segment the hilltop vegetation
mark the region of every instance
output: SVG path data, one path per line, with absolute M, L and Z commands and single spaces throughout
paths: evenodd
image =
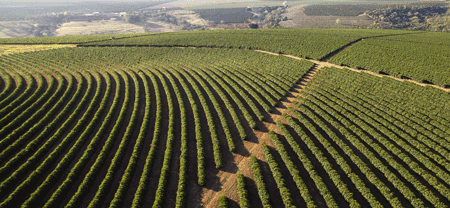
M 370 4 L 366 3 L 351 3 L 345 2 L 341 4 L 326 5 L 309 5 L 304 8 L 304 13 L 309 16 L 337 16 L 337 18 L 347 16 L 365 16 L 373 23 L 369 25 L 359 25 L 354 27 L 367 28 L 392 29 L 425 30 L 448 32 L 450 27 L 449 16 L 450 18 L 449 5 L 445 2 L 440 1 L 436 2 L 428 2 L 406 3 L 399 4 L 394 2 L 383 3 L 375 2 Z
M 378 9 L 366 12 L 364 13 L 375 22 L 369 28 L 398 29 L 423 30 L 441 31 L 448 32 L 448 28 L 450 27 L 450 22 L 443 22 L 449 15 L 449 10 L 448 5 L 444 3 L 440 3 L 429 5 L 425 4 L 390 5 L 386 8 Z

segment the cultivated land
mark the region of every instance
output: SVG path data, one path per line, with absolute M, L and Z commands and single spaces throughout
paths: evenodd
M 16 47 L 31 50 L 54 48 L 53 45 L 26 45 L 39 44 L 72 43 L 58 49 L 21 53 L 15 50 L 0 57 L 0 207 L 150 207 L 216 207 L 223 204 L 234 207 L 448 207 L 450 202 L 450 143 L 448 71 L 449 50 L 445 46 L 449 40 L 444 33 L 383 30 L 329 29 L 265 29 L 118 35 L 112 36 L 89 36 L 13 39 L 0 39 L 6 48 Z M 427 53 L 417 51 L 421 46 Z M 390 55 L 380 52 L 390 50 Z
M 305 7 L 309 6 L 306 4 L 301 4 L 299 5 L 295 5 L 287 9 L 285 13 L 281 16 L 289 18 L 287 19 L 289 20 L 280 22 L 281 27 L 286 28 L 347 28 L 362 27 L 367 26 L 373 23 L 367 16 L 361 15 L 360 16 L 354 15 L 338 16 L 328 15 L 320 13 L 312 15 L 305 14 Z M 339 19 L 338 24 L 335 20 Z M 345 7 L 347 5 L 341 5 Z

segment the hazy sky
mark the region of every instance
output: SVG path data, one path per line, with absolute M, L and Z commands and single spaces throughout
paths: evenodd
M 51 6 L 60 5 L 58 6 L 74 4 L 93 3 L 97 2 L 102 3 L 108 3 L 119 2 L 123 3 L 130 2 L 152 2 L 165 1 L 163 0 L 106 0 L 51 0 L 16 0 L 12 1 L 0 1 L 0 7 L 9 7 L 14 6 L 12 7 L 35 6 Z M 244 2 L 259 1 L 257 0 L 175 0 L 170 4 L 177 5 L 193 5 L 200 4 L 221 3 Z

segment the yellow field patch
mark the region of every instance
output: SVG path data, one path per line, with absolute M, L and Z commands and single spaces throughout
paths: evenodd
M 45 50 L 62 48 L 69 47 L 76 47 L 76 45 L 66 44 L 68 45 L 55 44 L 53 45 L 0 45 L 0 55 L 5 55 L 19 53 L 36 51 Z

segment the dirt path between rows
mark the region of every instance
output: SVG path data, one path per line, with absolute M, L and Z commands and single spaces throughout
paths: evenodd
M 312 59 L 308 59 L 295 56 L 291 55 L 283 54 L 284 56 L 300 60 L 306 60 L 314 63 L 317 64 L 318 68 L 328 67 L 332 67 L 351 70 L 357 72 L 362 72 L 370 74 L 375 76 L 382 77 L 387 77 L 403 82 L 405 81 L 413 83 L 422 86 L 429 86 L 437 88 L 443 90 L 447 92 L 450 92 L 450 88 L 445 88 L 437 85 L 424 83 L 408 79 L 404 79 L 388 75 L 380 74 L 372 71 L 353 68 L 345 66 L 342 66 L 324 61 L 321 61 Z M 270 54 L 275 55 L 281 55 L 276 53 L 266 51 L 258 50 L 254 50 L 256 51 Z M 348 46 L 350 46 L 354 44 L 354 43 L 350 45 Z M 332 57 L 328 57 L 327 59 L 328 59 Z
M 252 155 L 255 155 L 259 160 L 266 161 L 261 147 L 261 143 L 265 143 L 269 146 L 276 148 L 270 138 L 268 130 L 273 130 L 278 134 L 282 134 L 275 122 L 279 120 L 286 124 L 287 123 L 281 114 L 285 113 L 289 113 L 288 107 L 296 108 L 296 106 L 291 102 L 298 99 L 296 97 L 304 87 L 314 76 L 320 69 L 327 67 L 334 67 L 342 69 L 346 69 L 361 73 L 362 72 L 381 77 L 388 77 L 402 82 L 407 81 L 423 86 L 430 86 L 449 92 L 450 90 L 436 85 L 421 83 L 416 81 L 398 78 L 392 76 L 379 74 L 371 71 L 355 69 L 350 67 L 342 66 L 323 61 L 303 58 L 285 54 L 281 54 L 260 50 L 254 50 L 256 51 L 278 56 L 283 55 L 294 59 L 311 61 L 315 64 L 291 89 L 285 97 L 281 99 L 277 106 L 273 108 L 272 113 L 269 114 L 270 118 L 265 118 L 265 121 L 261 122 L 264 127 L 262 131 L 257 130 L 253 130 L 253 134 L 257 137 L 257 143 L 253 143 L 248 141 L 243 142 L 246 150 Z M 208 189 L 203 187 L 202 202 L 202 206 L 207 207 L 217 207 L 218 203 L 217 198 L 223 194 L 234 201 L 239 202 L 239 197 L 237 191 L 236 173 L 231 173 L 223 171 L 221 171 L 216 175 L 220 180 L 220 184 L 215 185 L 219 187 L 215 187 Z M 248 158 L 233 152 L 234 161 L 233 165 L 237 165 L 238 169 L 238 173 L 242 173 L 247 177 L 253 179 Z M 351 43 L 337 52 L 339 52 L 350 46 L 356 43 Z M 326 58 L 328 59 L 332 57 L 331 56 Z
M 245 148 L 251 155 L 255 155 L 258 159 L 265 162 L 266 161 L 261 147 L 261 143 L 265 143 L 269 146 L 275 148 L 275 146 L 270 138 L 269 130 L 274 130 L 276 133 L 281 134 L 281 132 L 277 127 L 275 122 L 279 120 L 286 124 L 287 124 L 282 115 L 284 113 L 289 113 L 288 107 L 295 107 L 292 101 L 297 99 L 296 97 L 306 84 L 311 80 L 315 73 L 323 67 L 315 64 L 294 86 L 280 102 L 272 109 L 272 113 L 268 114 L 270 117 L 265 117 L 265 121 L 259 122 L 258 129 L 253 131 L 257 142 L 253 142 L 254 138 L 250 138 L 249 141 L 243 141 Z M 202 206 L 207 207 L 218 207 L 217 197 L 223 194 L 234 201 L 239 202 L 239 197 L 237 191 L 236 173 L 231 173 L 220 170 L 216 177 L 220 178 L 220 184 L 215 184 L 216 187 L 208 189 L 203 187 L 202 202 Z M 248 158 L 237 153 L 233 153 L 234 161 L 233 165 L 237 165 L 238 169 L 237 173 L 241 173 L 247 177 L 253 179 L 249 161 Z M 278 53 L 273 55 L 279 55 Z M 263 125 L 263 128 L 259 127 Z M 222 168 L 226 170 L 226 167 Z M 227 163 L 227 165 L 232 163 Z M 218 190 L 220 191 L 213 191 Z

